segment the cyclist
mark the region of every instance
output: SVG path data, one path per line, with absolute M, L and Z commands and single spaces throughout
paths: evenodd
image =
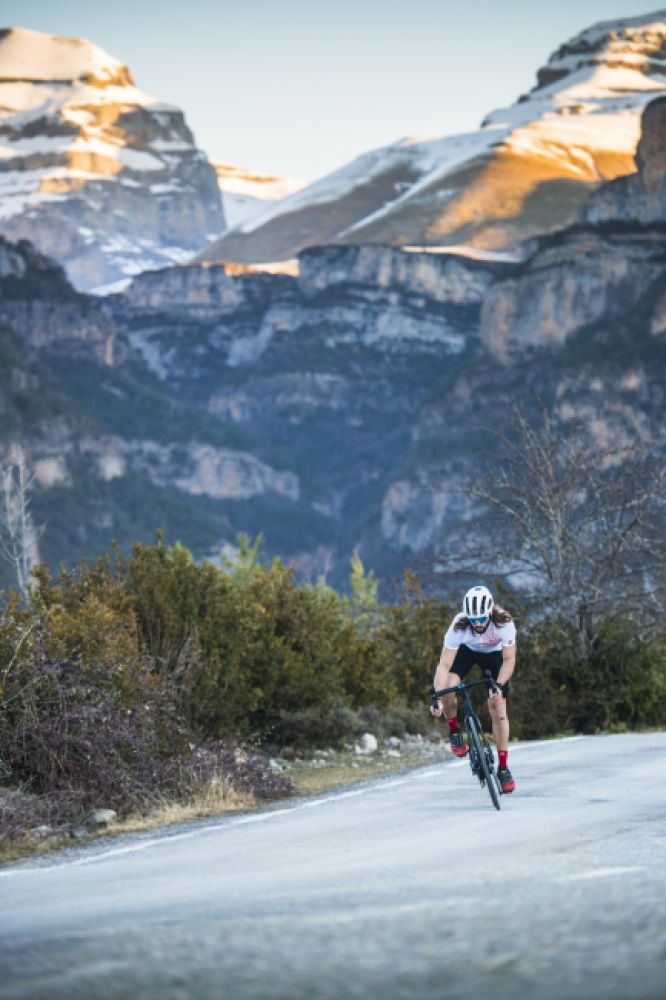
M 465 594 L 462 611 L 455 616 L 445 635 L 443 648 L 434 679 L 434 689 L 439 690 L 459 684 L 476 662 L 483 670 L 489 670 L 499 690 L 489 689 L 488 706 L 492 722 L 492 730 L 499 757 L 498 778 L 503 793 L 510 793 L 515 789 L 515 782 L 508 767 L 509 727 L 506 698 L 509 692 L 509 682 L 515 668 L 516 648 L 516 629 L 511 615 L 495 603 L 489 590 L 484 586 L 474 586 Z M 452 693 L 439 700 L 431 709 L 433 715 L 446 717 L 449 728 L 452 753 L 463 758 L 468 751 L 458 724 L 456 698 Z

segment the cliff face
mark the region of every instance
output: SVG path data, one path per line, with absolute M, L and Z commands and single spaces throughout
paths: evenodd
M 159 527 L 171 541 L 180 539 L 200 554 L 215 558 L 243 527 L 242 508 L 254 504 L 296 506 L 301 486 L 296 475 L 257 457 L 253 439 L 213 415 L 202 413 L 164 390 L 130 349 L 122 334 L 114 352 L 117 327 L 106 302 L 74 291 L 61 268 L 26 244 L 10 244 L 0 236 L 0 465 L 6 462 L 20 442 L 35 478 L 33 509 L 36 521 L 46 526 L 37 555 L 55 566 L 104 550 L 113 537 L 126 546 L 136 537 L 150 541 Z M 0 563 L 0 587 L 12 582 L 6 566 Z
M 283 492 L 281 509 L 274 507 L 261 529 L 282 554 L 304 560 L 311 572 L 345 573 L 349 554 L 368 532 L 376 537 L 379 513 L 378 501 L 408 456 L 412 420 L 437 383 L 452 376 L 477 348 L 480 305 L 492 281 L 515 265 L 448 254 L 415 254 L 384 247 L 321 247 L 301 254 L 295 275 L 232 274 L 223 266 L 193 265 L 142 275 L 121 295 L 112 299 L 115 319 L 132 351 L 137 352 L 171 394 L 236 426 L 253 439 L 256 459 L 293 473 L 299 491 Z
M 20 337 L 27 348 L 52 350 L 71 355 L 83 354 L 105 364 L 113 364 L 115 325 L 109 312 L 98 302 L 76 292 L 68 282 L 62 269 L 52 261 L 37 252 L 27 243 L 12 244 L 0 236 L 0 322 L 12 328 Z
M 478 511 L 465 495 L 465 484 L 479 475 L 494 429 L 506 427 L 512 401 L 538 419 L 540 404 L 547 404 L 564 438 L 573 420 L 587 428 L 591 439 L 607 450 L 620 449 L 639 436 L 659 463 L 666 452 L 666 356 L 663 343 L 666 330 L 666 205 L 663 200 L 666 142 L 665 118 L 666 100 L 661 99 L 646 108 L 635 174 L 609 183 L 592 196 L 583 223 L 564 233 L 536 241 L 530 257 L 494 282 L 485 295 L 481 313 L 479 356 L 450 383 L 446 395 L 430 399 L 415 418 L 407 473 L 391 484 L 382 501 L 381 531 L 385 542 L 412 555 L 446 549 L 465 524 L 477 523 Z
M 111 56 L 85 40 L 46 35 L 21 29 L 0 31 L 0 134 L 5 152 L 0 163 L 0 232 L 12 240 L 29 239 L 36 247 L 64 265 L 72 282 L 83 290 L 102 285 L 149 268 L 187 259 L 225 228 L 216 173 L 198 148 L 180 110 L 156 101 L 136 88 L 128 69 Z
M 506 358 L 512 349 L 547 343 L 561 343 L 582 328 L 594 324 L 615 322 L 632 310 L 656 310 L 655 296 L 666 279 L 664 248 L 666 237 L 666 97 L 649 104 L 643 117 L 643 129 L 636 160 L 637 173 L 608 183 L 591 197 L 581 225 L 558 236 L 539 241 L 536 251 L 511 279 L 496 283 L 485 299 L 482 312 L 481 339 L 490 351 Z M 661 319 L 649 317 L 648 322 L 659 330 Z
M 637 307 L 664 274 L 664 241 L 666 226 L 649 228 L 608 223 L 602 227 L 585 226 L 541 243 L 538 251 L 513 278 L 498 283 L 488 293 L 482 308 L 481 338 L 488 350 L 505 360 L 513 353 L 529 347 L 560 344 L 585 326 L 622 317 L 630 307 Z
M 1 346 L 13 359 L 0 386 L 0 407 L 5 415 L 0 450 L 5 455 L 14 440 L 21 440 L 37 478 L 36 511 L 48 524 L 40 554 L 54 562 L 103 548 L 109 538 L 151 537 L 157 527 L 193 546 L 198 555 L 213 555 L 241 530 L 266 533 L 269 550 L 298 560 L 301 571 L 313 574 L 329 569 L 338 582 L 346 575 L 349 554 L 379 517 L 378 499 L 398 472 L 410 448 L 410 422 L 439 379 L 450 378 L 477 348 L 480 304 L 491 282 L 513 265 L 449 255 L 412 254 L 386 248 L 320 248 L 303 255 L 292 275 L 237 273 L 236 269 L 195 265 L 144 273 L 122 294 L 101 301 L 75 292 L 60 269 L 27 246 L 1 243 L 0 264 L 4 327 Z M 114 357 L 109 354 L 110 336 L 118 336 Z M 30 398 L 25 422 L 23 394 Z

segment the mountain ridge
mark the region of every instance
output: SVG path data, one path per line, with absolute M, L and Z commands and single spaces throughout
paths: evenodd
M 666 10 L 645 17 L 605 22 L 584 30 L 556 51 L 538 77 L 536 87 L 511 107 L 490 113 L 476 132 L 422 142 L 410 139 L 369 152 L 228 232 L 199 255 L 200 259 L 254 262 L 293 257 L 306 246 L 332 242 L 437 245 L 464 243 L 490 248 L 503 248 L 539 233 L 560 229 L 574 221 L 591 190 L 599 183 L 632 171 L 642 109 L 651 99 L 666 91 Z

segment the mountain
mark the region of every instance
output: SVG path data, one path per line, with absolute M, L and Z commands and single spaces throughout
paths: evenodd
M 333 580 L 340 583 L 354 546 L 383 577 L 442 549 L 480 515 L 466 497 L 464 485 L 482 474 L 483 432 L 476 425 L 506 426 L 513 401 L 538 418 L 541 401 L 550 408 L 563 436 L 579 420 L 597 441 L 627 443 L 638 430 L 658 458 L 664 454 L 666 289 L 666 97 L 646 106 L 634 172 L 598 187 L 573 227 L 532 239 L 518 259 L 485 251 L 421 252 L 375 245 L 316 247 L 299 254 L 297 276 L 238 275 L 237 266 L 203 263 L 141 275 L 113 304 L 116 325 L 172 394 L 233 423 L 261 442 L 259 456 L 295 473 L 299 482 L 298 505 L 256 508 L 245 505 L 246 528 L 265 531 L 268 543 L 312 573 L 327 567 Z M 438 485 L 461 487 L 452 494 Z
M 604 446 L 628 445 L 639 432 L 658 466 L 666 453 L 666 96 L 645 105 L 636 157 L 626 175 L 595 187 L 573 226 L 522 243 L 520 253 L 365 245 L 330 245 L 306 249 L 283 275 L 236 264 L 196 262 L 139 274 L 123 292 L 101 299 L 74 291 L 61 269 L 24 244 L 0 243 L 0 453 L 20 440 L 36 473 L 35 516 L 47 525 L 39 550 L 53 564 L 102 550 L 110 539 L 150 538 L 157 527 L 192 547 L 199 557 L 213 556 L 240 531 L 266 536 L 268 552 L 297 562 L 301 574 L 313 578 L 324 571 L 335 585 L 344 583 L 353 549 L 384 579 L 420 559 L 437 555 L 484 520 L 464 487 L 484 475 L 488 441 L 480 424 L 503 429 L 514 401 L 536 416 L 545 402 L 563 439 L 578 421 Z
M 537 75 L 537 85 L 511 107 L 491 113 L 476 132 L 430 140 L 410 139 L 368 153 L 223 234 L 200 255 L 202 259 L 247 262 L 274 261 L 293 257 L 306 247 L 325 243 L 435 246 L 465 244 L 486 248 L 505 248 L 534 235 L 559 230 L 574 222 L 590 192 L 601 183 L 632 171 L 642 108 L 666 89 L 666 10 L 649 15 L 601 23 L 584 31 L 559 48 Z
M 304 187 L 304 183 L 291 179 L 262 173 L 232 164 L 218 161 L 210 161 L 216 173 L 221 194 L 225 219 L 228 227 L 233 227 L 250 219 L 266 207 L 266 202 L 274 202 L 288 196 Z
M 225 228 L 216 172 L 196 145 L 180 109 L 157 101 L 137 88 L 127 67 L 92 43 L 82 39 L 59 37 L 18 28 L 0 30 L 0 232 L 12 240 L 28 238 L 39 250 L 63 263 L 72 282 L 82 290 L 103 285 L 150 268 L 188 259 Z

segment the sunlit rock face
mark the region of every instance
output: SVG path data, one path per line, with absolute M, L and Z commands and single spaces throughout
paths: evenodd
M 291 258 L 308 246 L 326 243 L 437 246 L 464 244 L 489 249 L 508 248 L 533 235 L 559 231 L 575 222 L 588 196 L 601 183 L 632 172 L 642 110 L 652 99 L 666 92 L 666 12 L 603 23 L 585 30 L 561 47 L 538 73 L 538 85 L 510 107 L 490 113 L 476 132 L 427 140 L 411 138 L 371 152 L 233 227 L 202 254 L 208 260 L 269 261 Z
M 494 354 L 508 361 L 512 352 L 531 347 L 560 344 L 584 326 L 621 317 L 633 305 L 638 305 L 664 273 L 663 232 L 645 231 L 636 226 L 631 232 L 625 227 L 601 230 L 590 227 L 580 229 L 543 242 L 539 250 L 516 276 L 498 284 L 490 291 L 483 304 L 481 328 L 482 342 Z
M 586 206 L 583 217 L 586 221 L 597 223 L 612 221 L 649 224 L 654 222 L 666 223 L 666 97 L 654 101 L 646 108 L 643 118 L 643 129 L 636 156 L 637 174 L 620 178 L 596 191 Z
M 646 107 L 636 161 L 637 172 L 605 185 L 591 197 L 580 225 L 567 232 L 538 241 L 537 249 L 514 275 L 496 283 L 485 298 L 482 309 L 481 338 L 487 349 L 505 359 L 512 351 L 532 346 L 561 343 L 585 326 L 616 321 L 632 309 L 648 318 L 648 326 L 658 333 L 663 322 L 657 298 L 666 278 L 666 263 L 664 259 L 664 236 L 666 229 L 666 98 L 659 98 Z
M 12 239 L 24 238 L 64 265 L 71 280 L 81 289 L 101 286 L 149 268 L 187 259 L 225 228 L 216 173 L 198 148 L 180 110 L 157 101 L 136 88 L 128 68 L 87 40 L 47 35 L 20 28 L 0 31 L 0 232 Z

